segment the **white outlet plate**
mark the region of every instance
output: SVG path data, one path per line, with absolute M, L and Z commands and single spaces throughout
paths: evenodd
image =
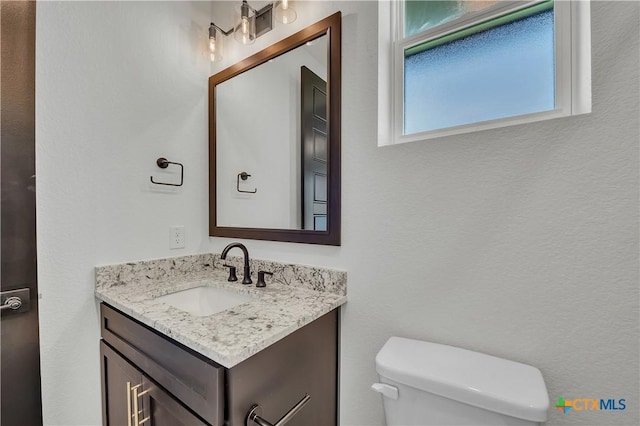
M 185 226 L 170 226 L 170 249 L 179 249 L 185 247 Z

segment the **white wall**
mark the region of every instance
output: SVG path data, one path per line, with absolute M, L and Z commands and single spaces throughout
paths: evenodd
M 256 241 L 246 241 L 253 257 L 342 268 L 349 271 L 349 302 L 342 311 L 341 373 L 341 419 L 343 425 L 375 425 L 383 422 L 380 397 L 367 389 L 376 378 L 372 357 L 390 335 L 400 335 L 465 347 L 535 365 L 543 371 L 551 397 L 627 398 L 629 409 L 619 413 L 562 413 L 552 410 L 549 424 L 638 424 L 638 170 L 639 88 L 638 3 L 592 2 L 593 114 L 412 144 L 378 148 L 376 127 L 377 101 L 377 5 L 373 2 L 300 2 L 300 18 L 290 27 L 279 27 L 247 48 L 233 50 L 235 41 L 228 39 L 223 67 L 339 9 L 343 11 L 343 212 L 343 246 L 331 247 Z M 207 238 L 206 83 L 208 68 L 190 48 L 208 24 L 207 3 L 39 3 L 37 30 L 37 107 L 39 284 L 44 297 L 40 308 L 45 421 L 49 424 L 99 424 L 98 315 L 93 298 L 93 265 L 222 249 L 229 239 Z M 185 162 L 187 180 L 182 190 L 162 192 L 146 184 L 159 155 Z M 168 225 L 187 225 L 187 249 L 168 251 Z
M 342 311 L 341 369 L 341 420 L 343 425 L 374 425 L 383 423 L 380 397 L 367 388 L 376 379 L 373 357 L 389 336 L 398 335 L 465 347 L 537 366 L 543 372 L 551 398 L 626 398 L 629 405 L 625 412 L 579 413 L 550 410 L 550 424 L 639 424 L 638 408 L 638 220 L 639 60 L 638 31 L 639 11 L 637 2 L 592 2 L 593 114 L 398 146 L 377 148 L 377 5 L 373 2 L 312 3 L 313 22 L 340 8 L 343 12 L 342 247 L 333 248 L 247 240 L 252 256 L 347 268 L 349 302 Z M 212 247 L 216 252 L 231 240 L 212 238 Z M 274 41 L 259 39 L 249 50 L 257 50 Z
M 40 320 L 44 420 L 47 425 L 101 424 L 98 315 L 94 296 L 94 266 L 138 259 L 164 257 L 207 251 L 207 78 L 210 72 L 210 64 L 204 52 L 210 12 L 210 3 L 130 2 L 40 2 L 37 8 L 36 85 L 37 213 L 39 290 L 42 294 Z M 154 163 L 160 155 L 185 164 L 185 183 L 182 188 L 158 187 L 149 183 L 149 177 L 170 180 L 180 177 L 170 172 L 163 173 Z M 187 249 L 169 250 L 169 225 L 185 225 Z

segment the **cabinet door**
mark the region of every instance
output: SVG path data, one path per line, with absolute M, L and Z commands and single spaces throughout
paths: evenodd
M 312 398 L 290 421 L 286 426 L 337 426 L 337 412 L 338 342 L 337 338 L 338 322 L 337 310 L 334 310 L 228 370 L 226 395 L 227 407 L 226 426 L 244 426 L 248 412 L 255 403 L 262 408 L 261 417 L 274 423 L 292 408 L 307 393 Z
M 207 424 L 180 403 L 155 383 L 145 376 L 143 379 L 143 385 L 144 417 L 139 418 L 142 420 L 149 416 L 148 422 L 143 425 L 162 426 L 206 426 Z
M 207 426 L 207 424 L 185 407 L 173 397 L 107 345 L 101 341 L 102 377 L 103 426 Z M 138 412 L 136 417 L 136 407 Z
M 132 418 L 133 408 L 132 407 L 131 388 L 142 384 L 142 374 L 135 368 L 103 342 L 100 342 L 101 359 L 102 385 L 103 426 L 130 426 L 132 423 Z
M 186 406 L 209 424 L 216 426 L 222 426 L 224 422 L 224 368 L 182 346 L 164 335 L 142 324 L 111 307 L 102 303 L 101 308 L 101 334 L 105 343 L 176 399 Z

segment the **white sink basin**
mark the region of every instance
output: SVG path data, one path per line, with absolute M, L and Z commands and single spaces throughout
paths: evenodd
M 254 298 L 248 295 L 214 287 L 197 287 L 177 292 L 158 297 L 157 300 L 197 316 L 208 316 L 228 309 L 238 305 L 252 301 Z

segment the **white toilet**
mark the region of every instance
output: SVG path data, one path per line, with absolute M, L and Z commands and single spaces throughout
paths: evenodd
M 391 336 L 376 356 L 376 369 L 381 381 L 371 387 L 383 395 L 383 403 L 387 426 L 420 425 L 537 425 L 546 420 L 549 400 L 543 377 L 538 369 L 527 365 L 455 347 Z

